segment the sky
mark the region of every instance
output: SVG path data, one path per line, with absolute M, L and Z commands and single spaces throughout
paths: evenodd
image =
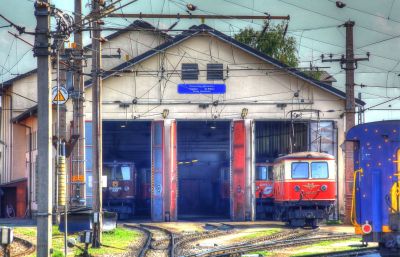
M 123 13 L 156 13 L 185 14 L 185 4 L 191 3 L 197 6 L 196 14 L 251 15 L 263 15 L 267 13 L 271 15 L 290 15 L 288 35 L 296 38 L 298 55 L 300 62 L 300 67 L 308 67 L 312 65 L 316 67 L 322 67 L 337 79 L 334 86 L 344 91 L 345 79 L 345 72 L 340 67 L 339 63 L 321 63 L 321 54 L 334 54 L 334 58 L 338 58 L 345 53 L 345 28 L 340 25 L 349 20 L 355 21 L 354 33 L 355 57 L 365 57 L 367 52 L 371 53 L 369 62 L 359 62 L 355 72 L 356 94 L 361 93 L 362 99 L 367 103 L 365 107 L 369 109 L 365 113 L 366 121 L 400 119 L 400 0 L 342 0 L 347 6 L 341 9 L 336 7 L 335 0 L 198 0 L 139 0 L 123 9 Z M 36 62 L 33 56 L 32 47 L 10 35 L 8 31 L 17 33 L 16 29 L 1 26 L 9 25 L 0 18 L 0 83 L 20 74 L 35 68 Z M 36 23 L 34 15 L 33 0 L 22 0 L 14 1 L 0 0 L 0 13 L 20 26 L 25 26 L 27 31 L 34 31 Z M 250 27 L 260 30 L 262 26 L 262 21 L 254 20 L 205 20 L 206 24 L 231 36 L 243 28 Z M 52 4 L 66 13 L 72 15 L 74 0 L 53 0 Z M 127 19 L 107 18 L 105 26 L 113 27 L 124 27 L 131 23 L 134 19 Z M 171 19 L 148 19 L 147 21 L 160 28 L 167 28 L 177 20 Z M 180 20 L 175 29 L 186 29 L 193 25 L 201 24 L 200 20 Z M 82 0 L 86 15 L 90 7 L 90 0 Z M 28 35 L 20 36 L 29 42 L 33 43 L 33 37 Z M 83 43 L 90 43 L 87 34 Z M 131 0 L 121 0 L 122 5 Z

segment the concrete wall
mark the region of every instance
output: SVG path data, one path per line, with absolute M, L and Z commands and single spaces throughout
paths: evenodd
M 0 135 L 1 145 L 0 143 L 1 152 L 0 161 L 1 159 L 0 179 L 0 183 L 6 183 L 11 181 L 11 168 L 10 170 L 12 159 L 12 125 L 10 122 L 12 115 L 12 97 L 8 94 L 2 94 L 1 99 L 1 120 Z
M 26 172 L 26 162 L 25 155 L 27 151 L 26 147 L 27 143 L 26 128 L 22 126 L 15 124 L 13 124 L 13 137 L 12 142 L 13 150 L 12 155 L 13 153 L 11 172 L 11 181 L 23 178 L 26 178 L 28 174 Z
M 12 106 L 13 110 L 12 113 L 12 117 L 16 117 L 21 113 L 34 106 L 37 104 L 37 77 L 36 73 L 28 76 L 22 79 L 13 82 L 12 88 L 6 92 L 12 97 Z

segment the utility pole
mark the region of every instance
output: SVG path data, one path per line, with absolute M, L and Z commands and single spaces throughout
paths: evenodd
M 345 89 L 346 93 L 345 116 L 345 127 L 346 133 L 353 127 L 355 126 L 355 107 L 354 84 L 354 70 L 357 69 L 357 61 L 365 61 L 369 60 L 369 52 L 366 58 L 354 58 L 353 29 L 355 22 L 349 20 L 342 25 L 346 28 L 346 56 L 342 55 L 341 59 L 333 59 L 331 54 L 329 59 L 324 59 L 324 55 L 322 55 L 322 62 L 340 62 L 341 66 L 346 72 L 346 82 Z M 350 216 L 352 204 L 352 199 L 354 168 L 354 146 L 352 142 L 345 142 L 345 222 L 350 224 Z
M 82 59 L 77 57 L 74 61 L 74 70 L 75 70 L 73 78 L 74 83 L 72 96 L 73 100 L 73 121 L 72 126 L 73 135 L 78 136 L 77 143 L 73 149 L 72 162 L 72 202 L 76 205 L 83 205 L 85 198 L 85 180 L 86 180 L 84 156 L 85 151 L 84 112 L 84 85 L 82 77 Z M 76 26 L 74 36 L 75 49 L 76 53 L 74 56 L 83 56 L 83 52 L 82 48 L 83 43 L 82 36 L 82 0 L 75 0 L 74 14 L 74 18 Z
M 51 241 L 52 229 L 52 180 L 53 176 L 52 169 L 52 128 L 51 83 L 50 36 L 50 9 L 49 0 L 44 0 L 40 2 L 35 2 L 35 14 L 37 22 L 35 37 L 34 54 L 37 58 L 37 74 L 38 96 L 38 178 L 38 195 L 37 232 L 37 256 L 43 257 L 47 257 L 51 255 L 50 250 L 52 247 Z
M 92 14 L 93 18 L 92 23 L 93 30 L 92 37 L 92 112 L 92 119 L 93 125 L 92 130 L 93 140 L 92 155 L 93 161 L 92 165 L 93 175 L 93 203 L 94 217 L 97 217 L 98 219 L 95 218 L 93 229 L 93 242 L 92 247 L 100 247 L 101 243 L 102 217 L 102 186 L 101 182 L 102 176 L 102 101 L 101 59 L 101 35 L 100 26 L 101 22 L 98 18 L 100 17 L 100 0 L 92 0 Z

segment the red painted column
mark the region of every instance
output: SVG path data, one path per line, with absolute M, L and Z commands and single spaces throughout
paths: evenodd
M 232 144 L 232 165 L 231 188 L 231 216 L 232 220 L 239 221 L 245 220 L 246 204 L 245 194 L 246 180 L 246 135 L 245 120 L 239 120 L 237 121 L 233 121 Z

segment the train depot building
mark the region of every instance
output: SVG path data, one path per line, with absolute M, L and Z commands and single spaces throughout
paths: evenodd
M 337 214 L 344 213 L 344 158 L 341 146 L 345 139 L 345 94 L 325 81 L 317 81 L 296 69 L 290 68 L 276 60 L 259 52 L 204 24 L 192 27 L 178 35 L 171 36 L 159 31 L 144 21 L 136 21 L 126 30 L 109 35 L 107 42 L 103 43 L 103 54 L 112 54 L 119 48 L 123 56 L 119 59 L 103 59 L 103 95 L 102 108 L 103 130 L 103 171 L 105 187 L 114 189 L 104 195 L 103 206 L 117 211 L 132 218 L 144 218 L 156 221 L 171 220 L 213 218 L 240 220 L 253 220 L 258 218 L 255 181 L 261 174 L 256 167 L 260 164 L 272 163 L 276 158 L 291 152 L 318 151 L 333 155 L 336 160 L 336 167 L 328 172 L 334 173 L 337 183 Z M 1 169 L 0 173 L 1 217 L 15 216 L 20 217 L 36 209 L 36 161 L 37 110 L 36 105 L 36 69 L 3 83 L 1 101 Z M 91 77 L 85 77 L 85 186 L 85 204 L 92 205 L 92 137 Z M 66 121 L 68 135 L 73 117 L 71 99 L 65 104 L 67 112 Z M 120 200 L 117 196 L 123 192 L 132 192 L 130 199 Z M 85 72 L 90 73 L 92 63 L 88 60 Z M 364 103 L 356 98 L 357 107 L 361 107 Z M 122 182 L 115 184 L 112 178 L 118 178 Z M 56 107 L 52 120 L 57 121 Z M 72 156 L 68 161 L 70 167 L 73 160 Z M 90 54 L 90 45 L 85 50 Z M 75 195 L 71 189 L 71 198 Z

